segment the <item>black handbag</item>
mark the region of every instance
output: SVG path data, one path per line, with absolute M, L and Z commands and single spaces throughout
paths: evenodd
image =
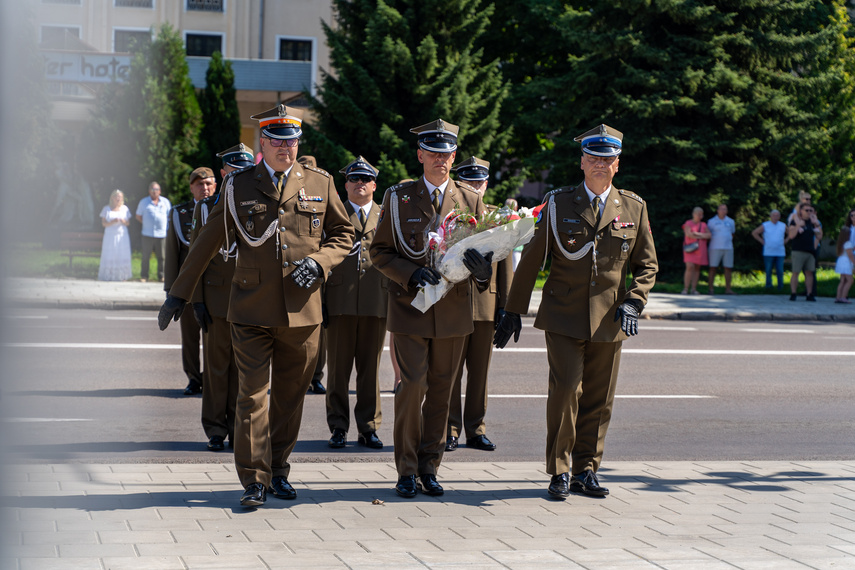
M 688 253 L 692 253 L 698 250 L 699 248 L 699 244 L 696 240 L 695 242 L 684 244 L 683 247 L 684 252 Z

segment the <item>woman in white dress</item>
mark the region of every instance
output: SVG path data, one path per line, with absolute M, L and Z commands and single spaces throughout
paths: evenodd
M 98 280 L 103 281 L 123 281 L 132 278 L 131 259 L 131 248 L 128 227 L 131 216 L 130 210 L 124 204 L 124 194 L 118 189 L 112 192 L 110 196 L 110 204 L 102 209 L 100 216 L 104 230 Z
M 848 213 L 846 221 L 839 235 L 837 242 L 837 251 L 838 257 L 835 270 L 840 276 L 840 281 L 838 287 L 835 303 L 850 303 L 847 297 L 850 289 L 853 283 L 853 269 L 855 269 L 855 255 L 853 255 L 853 246 L 855 246 L 855 209 L 851 209 Z

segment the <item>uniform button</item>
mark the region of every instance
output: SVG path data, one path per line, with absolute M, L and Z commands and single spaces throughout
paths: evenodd
M 286 228 L 284 227 L 280 227 L 279 230 L 281 232 L 285 232 L 286 230 Z
M 247 282 L 246 279 L 243 279 L 243 283 L 246 283 Z
M 592 287 L 596 286 L 596 282 L 594 280 L 591 284 Z
M 361 274 L 365 274 L 366 270 L 362 269 L 364 270 L 361 270 Z
M 289 247 L 288 246 L 287 244 L 282 244 L 281 248 L 283 249 L 281 250 L 285 250 Z
M 278 211 L 279 215 L 284 215 L 285 213 L 284 209 L 281 209 Z
M 623 234 L 623 238 L 626 239 L 627 235 L 625 234 Z
M 362 258 L 362 260 L 361 260 L 363 263 L 367 261 L 367 260 L 366 258 Z
M 289 266 L 289 262 L 285 261 L 283 263 L 283 267 L 287 267 Z
M 554 294 L 554 290 L 552 289 L 550 289 L 550 294 Z
M 312 210 L 314 212 L 316 212 L 316 208 L 313 207 Z

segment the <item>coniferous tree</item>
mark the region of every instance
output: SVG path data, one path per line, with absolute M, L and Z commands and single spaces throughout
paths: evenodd
M 508 91 L 496 61 L 484 61 L 482 50 L 475 48 L 475 41 L 486 29 L 493 7 L 478 0 L 333 0 L 337 26 L 324 26 L 334 74 L 324 73 L 317 97 L 310 97 L 311 106 L 318 118 L 315 129 L 304 124 L 306 152 L 316 156 L 321 167 L 335 171 L 360 154 L 380 169 L 379 200 L 385 188 L 407 177 L 417 178 L 422 172 L 416 157 L 416 138 L 408 129 L 441 118 L 460 127 L 458 162 L 472 155 L 491 161 L 494 178 L 487 195 L 496 199 L 504 196 L 517 181 L 499 179 L 499 153 L 506 146 L 510 133 L 500 113 Z
M 203 122 L 197 157 L 193 166 L 206 166 L 213 169 L 218 181 L 220 180 L 219 171 L 220 161 L 216 154 L 240 143 L 241 126 L 234 82 L 234 72 L 230 62 L 224 59 L 218 50 L 211 57 L 206 74 L 206 87 L 197 94 Z

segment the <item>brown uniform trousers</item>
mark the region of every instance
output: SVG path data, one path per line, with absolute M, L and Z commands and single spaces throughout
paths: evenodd
M 228 259 L 224 258 L 222 248 L 211 260 L 194 292 L 193 303 L 203 303 L 212 319 L 204 334 L 203 352 L 204 364 L 201 422 L 206 435 L 209 439 L 214 436 L 228 437 L 230 442 L 234 443 L 235 412 L 238 388 L 238 370 L 235 362 L 229 323 L 227 319 L 230 291 L 235 268 L 235 250 L 230 247 L 226 252 Z M 197 239 L 199 232 L 206 222 L 209 214 L 218 199 L 216 195 L 199 202 L 194 211 L 191 244 Z M 229 244 L 234 244 L 234 233 L 230 232 Z
M 493 264 L 493 272 L 489 288 L 482 292 L 473 292 L 473 309 L 474 331 L 465 338 L 463 361 L 457 373 L 452 390 L 447 432 L 448 436 L 459 437 L 464 430 L 467 438 L 486 434 L 485 419 L 488 398 L 487 381 L 492 354 L 495 317 L 498 309 L 504 309 L 513 276 L 512 262 L 509 258 Z M 464 366 L 467 372 L 465 405 L 461 405 L 462 379 Z
M 456 284 L 440 301 L 423 313 L 410 304 L 418 291 L 407 284 L 417 268 L 427 265 L 427 258 L 408 252 L 407 248 L 418 254 L 424 247 L 425 230 L 455 208 L 466 209 L 480 216 L 484 209 L 484 203 L 479 194 L 467 185 L 449 179 L 437 218 L 424 179 L 403 183 L 387 189 L 380 221 L 369 252 L 375 267 L 390 279 L 387 327 L 394 335 L 395 348 L 401 371 L 402 382 L 395 396 L 394 443 L 396 465 L 399 476 L 436 474 L 444 452 L 451 388 L 462 357 L 464 338 L 473 331 L 470 279 Z M 400 216 L 395 220 L 391 207 L 395 202 Z
M 653 285 L 658 266 L 646 205 L 636 194 L 611 187 L 598 225 L 583 184 L 575 188 L 561 188 L 551 193 L 555 208 L 553 219 L 548 197 L 536 227 L 534 236 L 524 249 L 516 271 L 506 307 L 506 311 L 523 314 L 527 313 L 531 293 L 540 267 L 548 256 L 552 256 L 551 272 L 545 284 L 534 327 L 545 330 L 549 368 L 547 416 L 546 471 L 552 475 L 570 472 L 577 474 L 589 469 L 596 472 L 602 460 L 604 441 L 611 417 L 622 343 L 627 337 L 614 319 L 618 306 L 626 300 L 636 300 L 644 304 Z M 572 254 L 591 241 L 595 242 L 596 272 L 591 251 L 576 261 L 569 261 L 562 250 Z M 630 287 L 626 287 L 627 268 L 633 273 Z
M 189 252 L 193 213 L 195 203 L 192 199 L 184 203 L 174 206 L 169 212 L 164 261 L 164 289 L 168 294 Z M 201 331 L 191 311 L 185 311 L 180 318 L 180 326 L 182 346 L 182 367 L 188 379 L 203 385 L 203 374 L 200 359 L 200 351 Z
M 348 257 L 331 272 L 325 287 L 325 301 L 330 323 L 326 330 L 328 353 L 328 381 L 326 398 L 327 420 L 331 432 L 335 429 L 350 430 L 349 404 L 349 381 L 354 362 L 356 366 L 356 403 L 354 409 L 354 418 L 359 434 L 377 430 L 382 420 L 379 383 L 379 364 L 385 341 L 388 280 L 372 264 L 368 254 L 368 249 L 374 237 L 381 207 L 373 202 L 364 226 L 348 200 L 344 206 L 355 231 L 354 245 Z
M 236 236 L 238 255 L 230 293 L 228 314 L 239 377 L 234 446 L 236 467 L 243 487 L 256 482 L 268 486 L 274 476 L 289 476 L 288 457 L 297 440 L 304 398 L 317 360 L 318 337 L 322 315 L 320 281 L 308 289 L 298 287 L 289 274 L 297 267 L 292 263 L 310 256 L 319 264 L 323 276 L 344 259 L 352 245 L 354 232 L 329 173 L 295 163 L 280 195 L 263 161 L 254 167 L 233 173 L 224 180 L 217 202 L 199 234 L 173 287 L 172 295 L 189 300 L 210 261 L 227 241 L 225 224 Z

